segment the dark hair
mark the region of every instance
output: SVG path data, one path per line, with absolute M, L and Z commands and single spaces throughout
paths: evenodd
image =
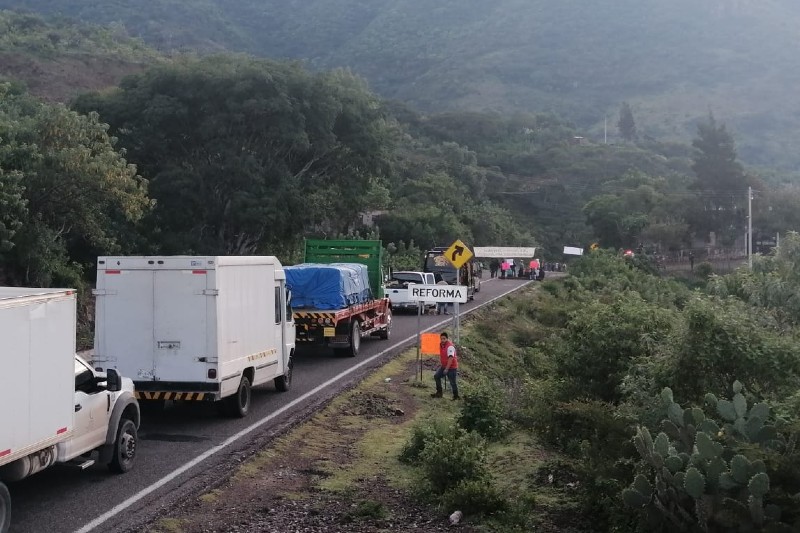
M 449 336 L 447 332 L 443 332 L 439 335 L 442 337 L 448 338 L 449 340 Z

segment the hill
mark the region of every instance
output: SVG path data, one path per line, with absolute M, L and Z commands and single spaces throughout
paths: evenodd
M 68 0 L 56 3 L 43 0 L 0 0 L 0 6 L 64 14 L 99 23 L 124 25 L 128 32 L 164 49 L 239 50 L 277 58 L 304 58 L 317 67 L 349 66 L 368 79 L 376 91 L 384 97 L 405 101 L 424 111 L 461 109 L 506 112 L 554 112 L 575 122 L 585 134 L 601 140 L 606 116 L 613 141 L 620 103 L 631 102 L 640 134 L 662 140 L 686 140 L 696 132 L 696 123 L 712 110 L 734 133 L 743 159 L 750 164 L 799 169 L 800 159 L 795 153 L 800 129 L 800 104 L 791 91 L 798 74 L 793 56 L 800 43 L 796 28 L 800 22 L 800 6 L 788 0 L 677 0 L 667 3 L 652 0 L 574 0 L 566 3 L 543 0 L 441 0 L 432 8 L 423 0 L 237 0 L 168 0 L 117 2 L 94 0 Z
M 124 76 L 141 71 L 149 64 L 162 60 L 164 56 L 140 42 L 116 31 L 62 19 L 47 21 L 36 15 L 0 11 L 0 82 L 4 79 L 24 83 L 32 94 L 51 101 L 65 101 L 86 90 L 98 90 L 117 85 Z

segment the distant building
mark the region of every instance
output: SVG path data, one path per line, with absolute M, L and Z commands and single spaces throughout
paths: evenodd
M 586 145 L 587 141 L 584 137 L 580 136 L 574 136 L 570 141 L 571 146 L 572 145 Z
M 368 227 L 374 227 L 376 218 L 382 215 L 388 214 L 390 212 L 387 210 L 376 210 L 363 213 L 361 213 L 361 217 L 362 225 Z

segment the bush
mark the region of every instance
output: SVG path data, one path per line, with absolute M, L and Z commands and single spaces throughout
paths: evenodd
M 620 386 L 626 374 L 637 359 L 651 355 L 655 346 L 669 333 L 676 318 L 676 312 L 644 301 L 637 293 L 627 292 L 617 296 L 613 303 L 592 302 L 574 314 L 563 335 L 562 352 L 558 359 L 559 373 L 573 386 L 575 395 L 614 403 L 621 399 Z
M 478 481 L 488 479 L 487 458 L 485 441 L 479 434 L 458 428 L 443 435 L 431 435 L 425 442 L 424 447 L 420 455 L 420 464 L 430 488 L 437 494 L 442 494 L 464 481 Z
M 443 438 L 447 435 L 453 433 L 455 430 L 454 426 L 442 422 L 437 420 L 416 425 L 412 428 L 410 437 L 402 449 L 399 456 L 399 460 L 406 464 L 413 464 L 419 459 L 425 447 L 427 442 L 432 441 L 438 438 Z
M 459 426 L 469 431 L 475 431 L 489 440 L 498 440 L 504 436 L 505 424 L 503 418 L 504 405 L 496 387 L 493 388 L 484 384 L 474 388 L 469 394 L 464 396 L 461 412 L 457 419 Z
M 713 267 L 710 262 L 705 261 L 698 264 L 694 271 L 696 276 L 702 279 L 708 279 L 712 276 L 713 272 Z
M 464 480 L 443 494 L 441 501 L 444 508 L 448 513 L 456 510 L 460 510 L 466 515 L 491 515 L 507 511 L 508 507 L 507 501 L 489 480 Z
M 795 339 L 779 329 L 763 314 L 738 301 L 696 298 L 683 313 L 683 326 L 676 329 L 678 333 L 670 344 L 675 347 L 673 355 L 667 358 L 659 380 L 661 386 L 671 386 L 677 395 L 692 401 L 700 401 L 706 392 L 725 394 L 733 380 L 741 381 L 750 391 L 764 395 L 783 395 L 796 391 L 800 385 L 800 347 Z

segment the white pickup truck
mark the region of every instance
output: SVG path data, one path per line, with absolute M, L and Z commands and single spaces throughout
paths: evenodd
M 398 271 L 393 273 L 385 288 L 386 295 L 389 297 L 393 311 L 408 310 L 416 311 L 418 306 L 418 302 L 410 300 L 408 290 L 408 286 L 414 284 L 431 285 L 435 285 L 435 275 L 431 273 L 411 271 Z M 425 308 L 435 308 L 436 302 L 425 302 Z
M 40 289 L 0 287 L 0 336 L 3 340 L 3 352 L 6 356 L 0 359 L 0 533 L 7 533 L 11 523 L 11 499 L 6 483 L 13 483 L 56 464 L 66 463 L 84 470 L 99 460 L 115 472 L 124 473 L 133 467 L 136 454 L 140 413 L 132 382 L 111 369 L 106 373 L 97 372 L 75 353 L 76 331 L 76 300 L 74 291 L 66 289 Z

